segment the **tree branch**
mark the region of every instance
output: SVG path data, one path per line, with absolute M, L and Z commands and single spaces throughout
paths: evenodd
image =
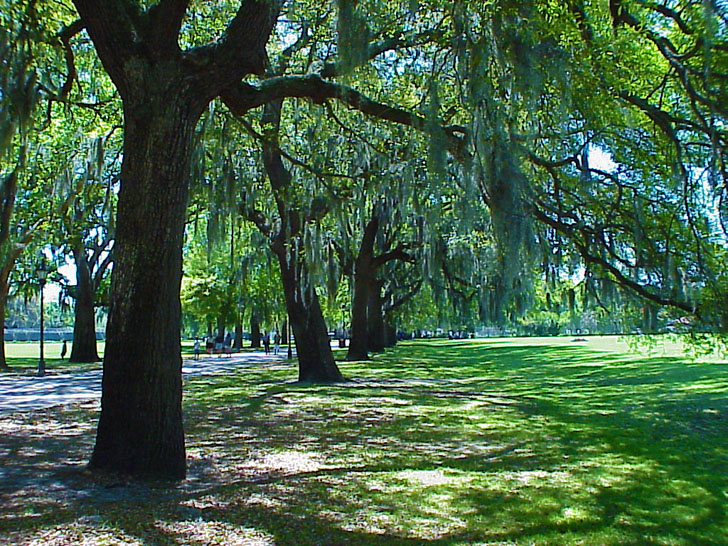
M 70 43 L 71 39 L 85 28 L 83 21 L 79 19 L 70 25 L 66 27 L 58 34 L 64 48 L 64 56 L 68 72 L 66 79 L 59 93 L 56 98 L 58 100 L 65 100 L 68 96 L 72 88 L 73 83 L 77 76 L 74 53 Z
M 181 26 L 189 4 L 189 0 L 161 0 L 159 3 L 151 7 L 148 12 L 148 29 L 145 38 L 149 42 L 151 51 L 164 53 L 173 52 L 178 55 L 179 49 L 178 37 Z
M 209 91 L 217 93 L 219 82 L 235 82 L 250 74 L 263 74 L 268 64 L 267 54 L 265 48 L 279 15 L 282 0 L 244 0 L 220 39 L 215 43 L 192 49 L 185 53 L 185 58 L 191 67 L 197 67 L 199 74 L 202 78 L 201 86 L 209 86 Z
M 367 59 L 371 60 L 387 51 L 412 47 L 430 42 L 442 37 L 443 33 L 439 30 L 427 30 L 429 31 L 418 33 L 410 33 L 403 35 L 383 39 L 373 42 L 368 45 Z M 326 62 L 318 74 L 323 78 L 333 78 L 351 71 L 351 65 L 343 63 L 340 61 Z
M 374 257 L 372 261 L 373 269 L 377 269 L 389 261 L 397 260 L 408 263 L 416 263 L 416 259 L 414 255 L 410 254 L 405 250 L 420 246 L 415 243 L 411 244 L 403 243 L 399 243 L 394 249 Z
M 126 61 L 135 54 L 135 34 L 133 20 L 133 15 L 129 11 L 129 3 L 123 0 L 108 0 L 101 2 L 97 0 L 73 0 L 75 6 L 88 33 L 93 41 L 100 58 L 106 70 L 122 96 L 128 92 L 126 80 Z
M 664 306 L 671 306 L 695 315 L 699 314 L 693 304 L 663 297 L 650 291 L 643 285 L 627 277 L 615 266 L 602 257 L 590 252 L 586 243 L 580 240 L 580 235 L 574 233 L 574 226 L 562 222 L 549 216 L 540 209 L 536 203 L 532 203 L 532 213 L 536 219 L 565 236 L 574 246 L 587 264 L 592 264 L 598 266 L 610 274 L 615 280 L 619 284 L 630 289 L 644 298 Z
M 241 82 L 226 89 L 220 96 L 228 108 L 237 115 L 242 115 L 253 109 L 273 101 L 291 97 L 308 98 L 317 103 L 321 103 L 328 99 L 335 99 L 364 114 L 383 120 L 411 127 L 419 131 L 430 134 L 440 131 L 444 134 L 448 149 L 455 157 L 462 159 L 466 155 L 464 139 L 460 135 L 466 135 L 468 130 L 459 126 L 442 126 L 416 114 L 403 109 L 374 101 L 353 88 L 342 84 L 325 81 L 319 75 L 312 74 L 303 76 L 285 76 L 268 79 L 256 86 Z

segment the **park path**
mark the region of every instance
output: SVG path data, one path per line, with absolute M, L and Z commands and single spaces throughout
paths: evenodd
M 100 399 L 102 373 L 100 369 L 86 372 L 49 375 L 42 377 L 0 377 L 0 415 L 37 410 L 59 405 L 96 399 Z M 184 359 L 182 369 L 183 377 L 226 373 L 244 366 L 258 365 L 263 362 L 282 361 L 285 356 L 285 352 L 279 355 L 266 355 L 262 353 L 235 353 L 231 357 L 201 356 L 199 360 Z

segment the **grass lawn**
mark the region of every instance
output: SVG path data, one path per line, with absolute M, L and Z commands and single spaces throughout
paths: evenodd
M 10 371 L 0 372 L 0 377 L 16 375 L 34 375 L 37 371 L 40 352 L 38 341 L 34 342 L 5 342 L 6 361 L 10 367 Z M 101 363 L 72 363 L 68 361 L 71 351 L 71 344 L 68 343 L 65 359 L 60 358 L 62 342 L 44 342 L 44 359 L 46 363 L 46 370 L 48 374 L 85 371 L 93 369 L 101 368 Z M 103 359 L 104 341 L 97 341 L 97 349 L 100 357 Z
M 197 377 L 186 381 L 185 400 L 189 479 L 179 484 L 141 484 L 88 473 L 83 467 L 92 444 L 97 408 L 93 403 L 0 418 L 0 544 L 61 545 L 80 544 L 239 545 L 316 544 L 469 545 L 473 544 L 728 545 L 728 363 L 682 360 L 670 347 L 656 349 L 651 356 L 630 353 L 613 338 L 592 338 L 582 343 L 559 337 L 526 339 L 410 341 L 370 362 L 339 363 L 350 383 L 338 386 L 297 386 L 294 364 L 267 364 L 219 377 Z

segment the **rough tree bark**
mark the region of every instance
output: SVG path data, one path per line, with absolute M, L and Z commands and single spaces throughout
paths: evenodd
M 133 105 L 125 104 L 125 127 L 124 158 L 117 216 L 116 261 L 112 276 L 112 295 L 108 323 L 102 387 L 102 410 L 90 466 L 140 476 L 184 477 L 186 472 L 181 403 L 181 356 L 179 338 L 181 323 L 180 288 L 182 268 L 182 246 L 188 191 L 186 181 L 192 154 L 192 136 L 201 111 L 191 108 L 189 99 L 179 95 L 175 88 L 183 83 L 174 81 L 176 85 L 153 93 L 139 88 L 139 102 Z M 177 80 L 166 74 L 158 74 L 158 81 Z
M 244 1 L 220 41 L 184 53 L 180 50 L 178 36 L 189 3 L 182 0 L 161 0 L 144 12 L 139 4 L 125 0 L 73 0 L 104 67 L 120 93 L 124 109 L 124 147 L 120 193 L 118 201 L 115 265 L 113 271 L 102 390 L 102 408 L 90 467 L 144 477 L 182 479 L 186 469 L 181 403 L 180 288 L 182 269 L 182 247 L 194 129 L 207 104 L 224 90 L 247 74 L 263 71 L 266 44 L 280 8 L 277 1 Z
M 301 276 L 306 268 L 305 260 L 281 238 L 273 243 L 272 248 L 279 260 L 282 281 L 291 328 L 294 336 L 299 368 L 299 381 L 310 383 L 331 383 L 345 381 L 334 360 L 326 326 L 321 309 L 319 300 L 314 290 L 307 294 L 302 290 Z
M 404 249 L 409 245 L 401 244 L 375 256 L 375 243 L 380 226 L 380 204 L 373 207 L 371 218 L 365 227 L 353 270 L 353 279 L 354 293 L 352 305 L 352 332 L 350 346 L 346 360 L 367 360 L 370 352 L 382 352 L 387 344 L 383 319 L 384 312 L 383 308 L 384 300 L 381 294 L 383 283 L 377 280 L 377 273 L 383 265 L 394 260 L 412 262 L 415 258 Z
M 243 346 L 243 324 L 237 321 L 235 326 L 234 343 L 234 347 L 233 347 L 236 351 L 240 351 Z

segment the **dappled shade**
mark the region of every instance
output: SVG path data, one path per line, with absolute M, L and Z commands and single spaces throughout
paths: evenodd
M 358 380 L 335 386 L 305 386 L 295 382 L 296 370 L 291 364 L 272 362 L 219 377 L 209 376 L 187 380 L 185 401 L 189 478 L 179 485 L 143 484 L 86 473 L 82 465 L 96 415 L 93 407 L 59 409 L 0 419 L 3 429 L 0 450 L 4 463 L 0 492 L 5 512 L 0 521 L 0 536 L 52 545 L 73 544 L 82 535 L 115 544 L 175 543 L 306 544 L 468 544 L 484 542 L 523 544 L 717 544 L 727 542 L 726 501 L 728 450 L 728 363 L 691 362 L 672 356 L 648 356 L 617 351 L 614 339 L 603 342 L 593 339 L 579 345 L 566 340 L 521 340 L 410 342 L 369 362 L 341 364 L 343 373 Z M 614 351 L 594 349 L 612 344 Z

